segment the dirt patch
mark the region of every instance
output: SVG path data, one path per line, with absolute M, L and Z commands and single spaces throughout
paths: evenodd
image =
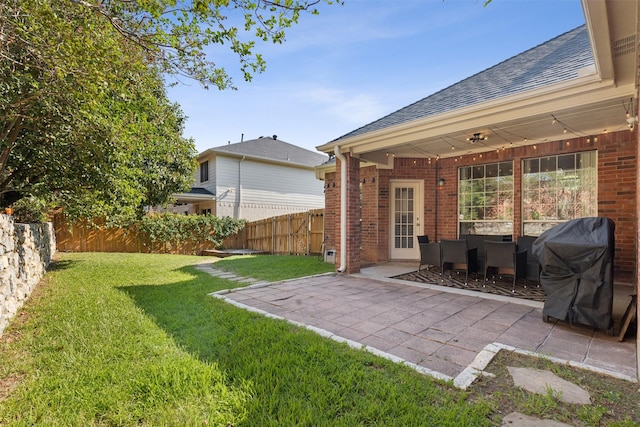
M 25 375 L 9 374 L 9 376 L 0 379 L 0 402 L 4 401 L 22 381 Z
M 547 359 L 524 355 L 503 350 L 498 353 L 485 371 L 490 374 L 477 379 L 469 389 L 473 400 L 488 402 L 493 409 L 492 421 L 498 426 L 503 417 L 515 411 L 545 419 L 552 419 L 576 426 L 603 426 L 607 425 L 632 426 L 640 426 L 640 384 L 619 379 L 589 371 L 551 362 Z M 533 394 L 515 386 L 507 368 L 511 366 L 549 370 L 560 377 L 581 387 L 590 393 L 592 404 L 588 405 L 567 404 L 560 401 L 559 397 L 550 391 L 547 395 Z

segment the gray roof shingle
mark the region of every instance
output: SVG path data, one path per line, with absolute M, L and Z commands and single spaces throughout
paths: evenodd
M 190 191 L 187 193 L 197 195 L 203 195 L 212 196 L 215 195 L 208 190 L 204 188 L 200 187 L 191 187 Z
M 403 108 L 338 138 L 335 141 L 379 130 L 399 124 L 485 102 L 577 78 L 582 68 L 595 65 L 586 26 L 583 25 L 476 74 Z
M 212 148 L 211 151 L 222 153 L 227 153 L 237 155 L 246 155 L 251 157 L 284 162 L 289 162 L 293 164 L 308 166 L 318 166 L 327 160 L 327 156 L 318 152 L 311 151 L 271 137 L 262 137 L 260 138 Z

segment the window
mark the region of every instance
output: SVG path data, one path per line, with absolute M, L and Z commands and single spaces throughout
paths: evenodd
M 523 234 L 536 236 L 557 224 L 572 219 L 597 215 L 597 164 L 595 151 L 585 152 L 523 160 L 522 202 Z
M 209 163 L 210 162 L 207 161 L 200 163 L 200 182 L 204 182 L 209 180 Z
M 490 164 L 464 167 L 459 168 L 458 196 L 459 228 L 460 235 L 471 234 L 508 235 L 513 233 L 513 209 L 514 203 L 513 162 L 503 162 Z

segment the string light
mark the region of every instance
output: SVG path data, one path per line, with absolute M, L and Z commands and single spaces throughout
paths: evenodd
M 626 116 L 626 120 L 630 131 L 633 131 L 636 123 L 638 122 L 638 118 L 634 113 L 634 107 L 633 98 L 630 98 L 628 106 L 627 105 L 623 103 L 624 109 L 625 107 Z

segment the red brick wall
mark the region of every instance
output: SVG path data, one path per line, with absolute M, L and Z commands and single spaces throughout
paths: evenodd
M 379 190 L 379 180 L 378 171 L 374 165 L 360 169 L 362 198 L 361 221 L 362 232 L 361 253 L 361 261 L 363 265 L 368 265 L 377 263 L 380 256 L 380 252 L 386 249 L 379 246 L 379 226 L 380 222 L 379 213 L 379 207 L 377 197 Z
M 362 211 L 356 208 L 357 201 L 352 195 L 349 209 L 353 216 L 348 237 L 356 239 L 351 233 L 359 230 L 354 219 L 362 217 L 362 247 L 359 257 L 367 264 L 389 261 L 390 196 L 389 191 L 391 179 L 418 179 L 424 181 L 424 203 L 425 215 L 422 232 L 434 240 L 458 237 L 457 179 L 458 167 L 502 161 L 514 161 L 514 237 L 520 236 L 522 227 L 521 204 L 521 164 L 523 159 L 592 150 L 598 150 L 598 215 L 610 217 L 616 224 L 616 256 L 615 260 L 616 280 L 630 281 L 635 277 L 637 224 L 636 185 L 637 168 L 636 163 L 638 133 L 626 131 L 598 135 L 597 142 L 584 138 L 574 138 L 542 144 L 515 147 L 501 150 L 437 160 L 420 158 L 394 158 L 394 169 L 363 168 L 357 175 L 357 159 L 350 159 L 350 189 L 353 194 L 359 194 L 360 177 L 366 181 L 362 185 Z M 339 180 L 334 189 L 332 182 L 326 192 L 327 223 L 329 215 L 339 218 Z M 339 221 L 335 229 L 325 225 L 328 242 L 332 232 L 335 237 L 335 247 L 339 250 Z M 440 188 L 436 181 L 442 177 L 446 184 Z M 327 183 L 336 178 L 333 174 L 327 174 Z
M 325 197 L 324 231 L 324 250 L 337 250 L 339 247 L 339 229 L 340 225 L 339 218 L 340 209 L 339 188 L 336 183 L 336 173 L 327 173 L 325 177 L 324 193 Z
M 351 157 L 348 153 L 345 155 L 347 163 L 347 236 L 347 258 L 346 273 L 354 273 L 360 271 L 360 245 L 361 241 L 360 222 L 361 209 L 360 194 L 360 167 L 359 160 Z
M 615 239 L 616 253 L 614 264 L 618 278 L 626 281 L 635 271 L 636 259 L 637 207 L 636 203 L 637 175 L 636 153 L 637 149 L 637 136 L 636 132 L 623 131 L 600 136 L 597 144 L 598 148 L 598 215 L 610 217 L 615 223 L 616 227 Z

